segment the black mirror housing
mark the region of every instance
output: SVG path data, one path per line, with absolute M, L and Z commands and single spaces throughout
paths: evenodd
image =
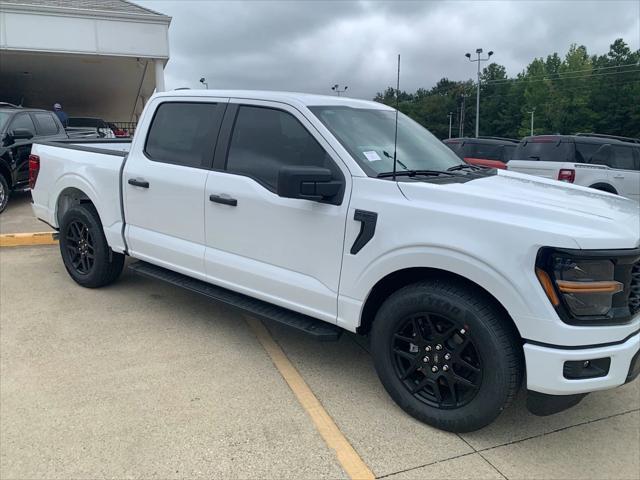
M 26 129 L 22 129 L 18 128 L 20 129 L 15 129 L 10 132 L 10 136 L 15 140 L 26 140 L 30 139 L 34 136 L 32 132 Z
M 286 166 L 280 168 L 278 174 L 277 193 L 279 197 L 304 199 L 316 201 L 323 203 L 339 204 L 341 201 L 341 193 L 343 189 L 343 182 L 333 179 L 332 171 L 327 168 L 306 166 Z

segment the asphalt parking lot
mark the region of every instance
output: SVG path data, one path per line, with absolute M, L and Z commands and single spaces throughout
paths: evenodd
M 126 273 L 114 286 L 96 290 L 83 289 L 72 282 L 64 269 L 56 246 L 0 247 L 0 479 L 44 478 L 348 478 L 343 468 L 242 314 L 185 291 Z M 476 433 L 458 435 L 435 430 L 410 418 L 391 401 L 377 379 L 365 339 L 346 334 L 336 343 L 318 343 L 297 333 L 267 323 L 272 336 L 361 459 L 376 476 L 395 479 L 456 478 L 640 478 L 640 381 L 610 391 L 591 394 L 578 407 L 551 417 L 534 417 L 525 410 L 523 395 L 494 424 Z M 0 217 L 0 233 L 44 231 L 47 227 L 31 218 L 27 195 L 14 201 Z

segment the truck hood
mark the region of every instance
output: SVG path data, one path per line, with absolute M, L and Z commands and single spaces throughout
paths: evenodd
M 640 204 L 630 199 L 588 188 L 498 169 L 497 174 L 466 182 L 435 185 L 427 182 L 398 182 L 399 188 L 408 200 L 431 202 L 440 199 L 449 203 L 452 208 L 466 209 L 475 216 L 485 216 L 488 220 L 508 222 L 516 224 L 526 223 L 528 227 L 572 238 L 580 249 L 593 249 L 634 248 L 640 245 Z M 450 195 L 441 196 L 445 189 Z

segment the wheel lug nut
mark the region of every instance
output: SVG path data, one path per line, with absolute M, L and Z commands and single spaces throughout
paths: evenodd
M 445 364 L 446 365 L 443 365 L 442 369 L 445 373 L 446 372 L 449 370 L 449 366 Z
M 429 356 L 425 356 L 423 359 L 424 364 L 425 363 L 428 363 L 430 361 L 430 357 Z
M 426 346 L 425 349 L 425 351 L 430 352 L 432 349 L 432 347 L 430 346 Z
M 438 344 L 439 345 L 436 345 L 435 349 L 438 351 L 442 350 L 443 346 L 442 348 L 442 345 Z
M 450 353 L 446 353 L 444 356 L 445 361 L 446 360 L 450 360 L 451 358 L 451 357 Z
M 439 370 L 437 366 L 434 365 L 431 370 L 433 370 L 431 371 L 435 373 Z

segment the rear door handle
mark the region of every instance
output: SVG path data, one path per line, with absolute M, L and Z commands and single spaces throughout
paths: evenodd
M 626 177 L 623 175 L 614 175 L 614 178 L 619 179 L 623 179 Z
M 143 180 L 135 179 L 129 179 L 128 182 L 129 185 L 145 188 L 149 188 L 149 182 Z
M 232 198 L 224 196 L 213 194 L 212 193 L 209 197 L 210 201 L 217 203 L 218 203 L 231 206 L 237 206 L 237 199 Z

